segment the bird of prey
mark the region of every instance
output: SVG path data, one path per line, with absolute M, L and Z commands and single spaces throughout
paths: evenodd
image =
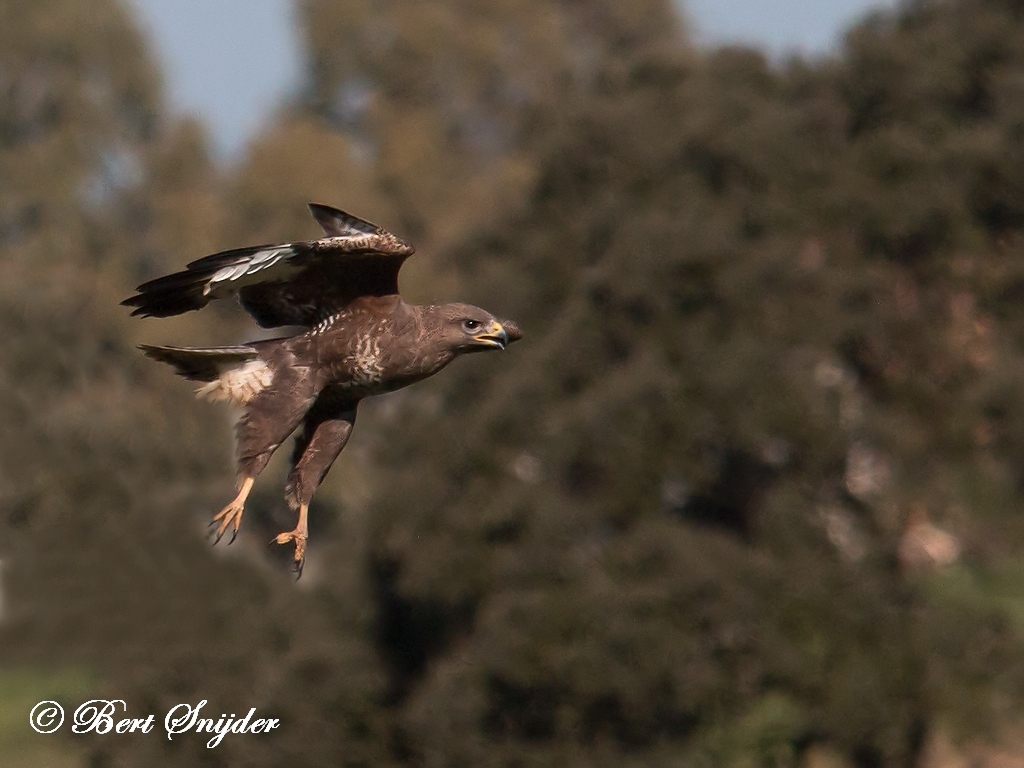
M 235 346 L 207 348 L 144 345 L 140 347 L 147 356 L 172 365 L 178 374 L 201 383 L 196 395 L 229 401 L 244 408 L 237 426 L 237 496 L 213 517 L 217 543 L 230 527 L 232 542 L 238 532 L 246 500 L 256 479 L 276 449 L 300 426 L 284 496 L 298 516 L 296 528 L 273 539 L 278 544 L 294 543 L 294 569 L 300 575 L 306 550 L 308 508 L 313 494 L 350 437 L 361 399 L 395 390 L 435 374 L 461 354 L 504 349 L 522 336 L 516 324 L 469 304 L 409 305 L 398 295 L 398 272 L 413 247 L 383 228 L 329 206 L 311 203 L 308 208 L 325 233 L 320 239 L 248 247 L 221 252 L 189 263 L 185 270 L 144 283 L 123 304 L 135 308 L 131 315 L 166 317 L 202 308 L 214 299 L 235 297 L 261 327 L 297 326 L 301 331 L 294 335 Z

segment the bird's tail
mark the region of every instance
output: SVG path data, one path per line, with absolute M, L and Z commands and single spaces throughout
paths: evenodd
M 259 351 L 254 346 L 240 346 L 205 348 L 196 348 L 142 345 L 140 349 L 150 358 L 172 365 L 178 374 L 190 380 L 204 383 L 197 391 L 197 396 L 217 400 L 228 400 L 243 406 L 261 390 L 270 385 L 273 378 L 273 372 L 269 364 L 259 357 Z

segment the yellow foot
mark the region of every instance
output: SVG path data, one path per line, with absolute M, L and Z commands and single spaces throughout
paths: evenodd
M 239 529 L 244 510 L 244 504 L 254 482 L 253 478 L 246 478 L 243 483 L 236 498 L 223 509 L 215 515 L 210 524 L 211 527 L 217 525 L 214 544 L 219 542 L 228 528 L 232 526 L 232 536 L 229 542 L 229 546 L 235 539 Z
M 296 528 L 292 531 L 279 534 L 271 543 L 286 544 L 291 541 L 295 542 L 294 565 L 297 579 L 301 577 L 304 561 L 307 537 L 308 504 L 301 504 L 299 510 L 299 518 Z
M 295 546 L 294 559 L 294 569 L 296 573 L 296 578 L 300 577 L 303 569 L 307 537 L 306 532 L 296 529 L 292 531 L 279 534 L 272 542 L 281 545 L 294 541 Z

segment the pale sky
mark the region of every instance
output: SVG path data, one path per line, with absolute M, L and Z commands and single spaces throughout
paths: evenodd
M 168 98 L 174 110 L 199 116 L 208 126 L 218 156 L 227 160 L 238 156 L 246 143 L 299 80 L 299 45 L 292 18 L 292 0 L 129 0 L 155 47 L 155 55 L 163 67 Z M 760 46 L 777 56 L 792 52 L 820 55 L 836 45 L 844 28 L 873 8 L 894 6 L 896 0 L 683 0 L 684 11 L 697 40 L 706 45 L 738 42 Z

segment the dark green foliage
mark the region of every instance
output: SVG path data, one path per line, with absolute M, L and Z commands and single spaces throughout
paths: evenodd
M 54 171 L 52 189 L 28 173 L 0 221 L 7 279 L 1 292 L 3 407 L 12 436 L 0 452 L 11 611 L 0 626 L 15 657 L 52 656 L 93 665 L 111 692 L 148 712 L 207 697 L 219 707 L 257 707 L 285 723 L 272 739 L 230 739 L 211 754 L 198 739 L 105 740 L 90 744 L 98 761 L 159 764 L 504 766 L 795 765 L 820 746 L 858 766 L 914 766 L 937 731 L 975 737 L 1019 711 L 1024 681 L 1020 562 L 1024 450 L 1022 289 L 1024 19 L 1012 2 L 919 2 L 854 27 L 837 58 L 770 65 L 757 51 L 687 49 L 665 3 L 301 3 L 311 64 L 297 104 L 253 144 L 247 163 L 223 183 L 207 164 L 197 127 L 163 125 L 145 66 L 109 65 L 133 74 L 65 154 L 97 147 Z M 229 496 L 228 426 L 129 349 L 134 341 L 239 341 L 240 323 L 226 315 L 133 327 L 114 306 L 136 282 L 218 247 L 313 234 L 300 205 L 313 198 L 364 213 L 424 246 L 402 275 L 414 300 L 466 299 L 518 320 L 526 336 L 506 354 L 460 362 L 438 377 L 364 407 L 352 442 L 312 508 L 314 538 L 303 588 L 289 586 L 257 544 L 291 525 L 268 472 L 246 518 L 241 557 L 221 559 L 202 547 L 198 521 Z M 900 546 L 913 510 L 924 510 L 964 544 L 962 562 L 936 574 L 911 567 Z M 0 109 L 0 162 L 17 168 L 45 125 L 13 102 Z M 84 178 L 103 193 L 60 198 Z M 73 66 L 66 89 L 87 88 Z

